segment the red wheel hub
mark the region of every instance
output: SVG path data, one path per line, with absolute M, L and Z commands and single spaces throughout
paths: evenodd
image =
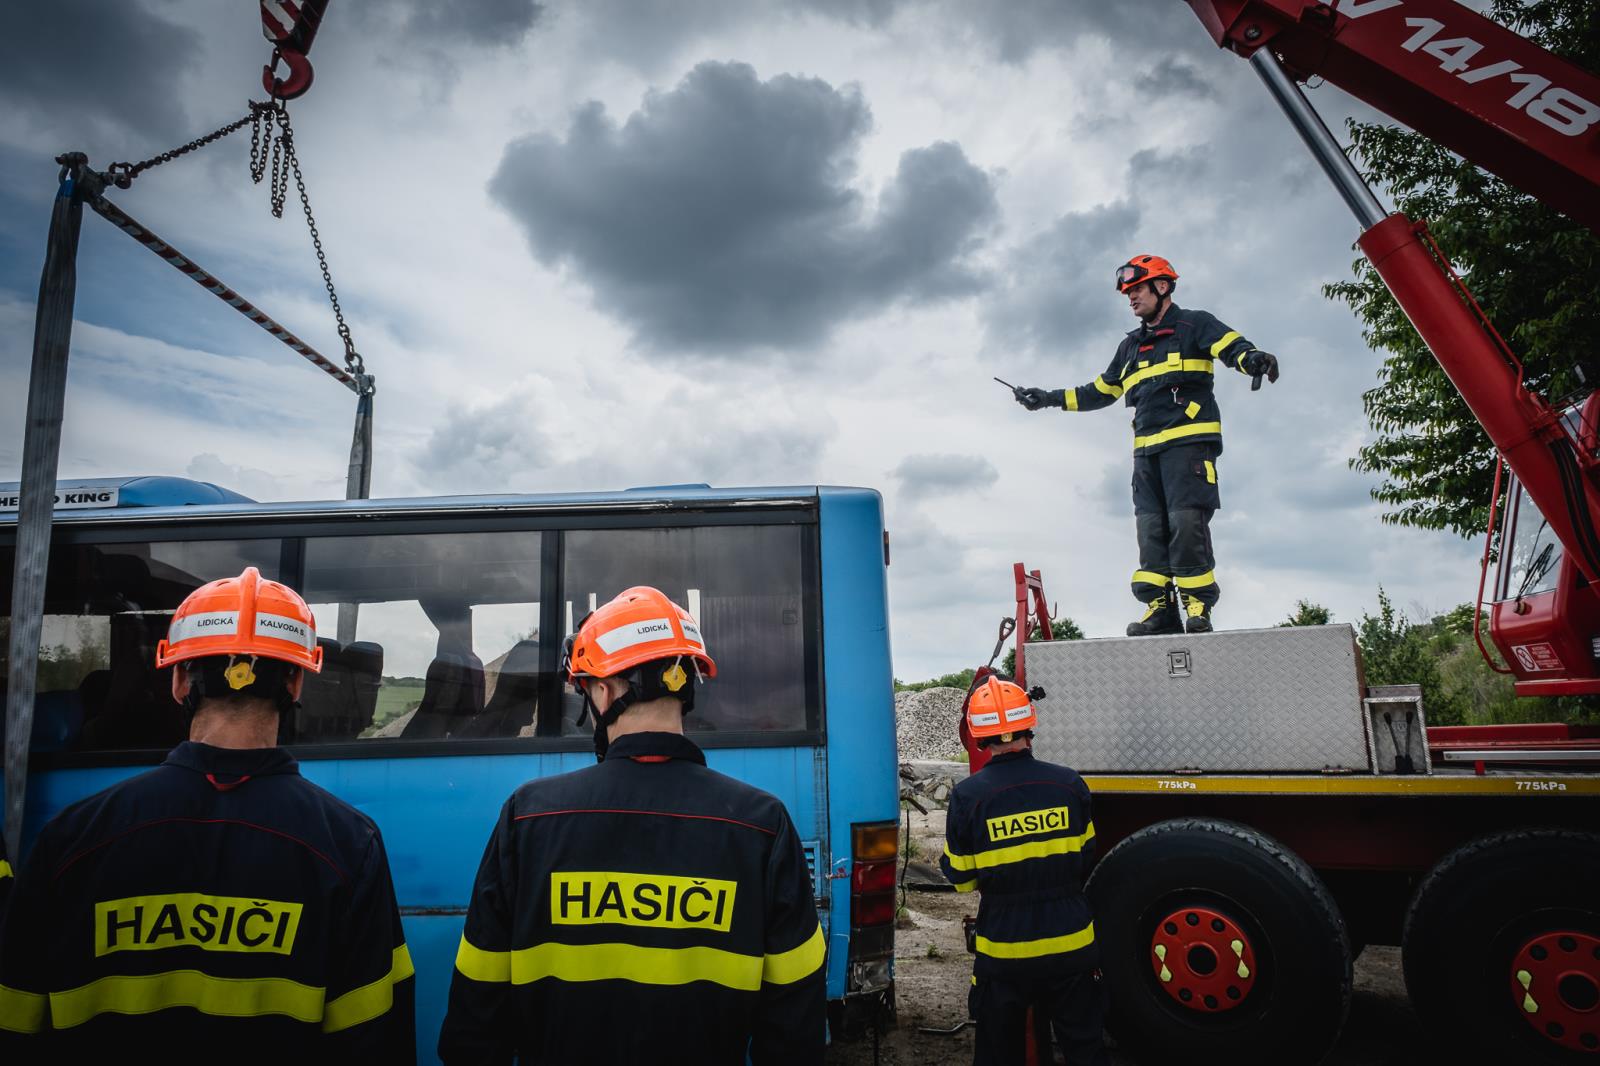
M 1227 916 L 1211 909 L 1195 907 L 1177 910 L 1158 922 L 1152 939 L 1150 961 L 1161 988 L 1181 1006 L 1204 1013 L 1224 1012 L 1244 1003 L 1257 979 L 1257 963 L 1250 940 L 1243 930 Z
M 1520 1015 L 1549 1040 L 1573 1051 L 1600 1055 L 1600 939 L 1588 934 L 1555 930 L 1529 940 L 1511 961 L 1510 988 Z

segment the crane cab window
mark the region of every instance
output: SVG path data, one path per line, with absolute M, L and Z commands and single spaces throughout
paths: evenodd
M 1529 495 L 1518 482 L 1510 496 L 1512 503 L 1506 526 L 1508 533 L 1501 546 L 1502 573 L 1499 600 L 1515 599 L 1549 591 L 1556 587 L 1562 554 L 1561 544 Z

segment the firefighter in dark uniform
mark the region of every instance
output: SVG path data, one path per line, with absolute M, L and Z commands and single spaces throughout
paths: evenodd
M 1089 384 L 1070 389 L 1018 388 L 1016 398 L 1029 410 L 1095 411 L 1121 398 L 1133 410 L 1134 454 L 1133 495 L 1140 562 L 1132 578 L 1133 596 L 1146 606 L 1143 616 L 1126 628 L 1129 636 L 1212 631 L 1212 611 L 1219 597 L 1209 523 L 1220 504 L 1216 462 L 1222 451 L 1221 417 L 1213 391 L 1216 361 L 1255 379 L 1279 380 L 1279 361 L 1206 312 L 1179 308 L 1171 300 L 1178 276 L 1167 259 L 1141 254 L 1118 268 L 1115 283 L 1142 324 L 1123 339 L 1106 371 Z
M 19 874 L 0 938 L 0 1037 L 0 1060 L 11 1062 L 106 1062 L 149 1055 L 163 1061 L 408 1062 L 415 1058 L 412 968 L 379 829 L 367 816 L 299 776 L 296 760 L 275 744 L 280 714 L 294 706 L 306 671 L 322 667 L 312 614 L 300 595 L 249 567 L 240 576 L 207 584 L 182 601 L 157 652 L 157 667 L 172 666 L 172 696 L 192 714 L 188 737 L 159 766 L 68 807 L 43 828 Z
M 941 870 L 958 891 L 982 893 L 976 925 L 976 956 L 969 999 L 970 1016 L 976 1021 L 974 1066 L 1016 1066 L 1024 1061 L 1027 1011 L 1033 1008 L 1042 1062 L 1049 1062 L 1047 1029 L 1070 1066 L 1110 1066 L 1102 1041 L 1105 1000 L 1096 971 L 1097 955 L 1092 915 L 1082 887 L 1092 860 L 1095 836 L 1089 790 L 1075 770 L 1034 759 L 1030 746 L 1037 718 L 1027 693 L 1013 683 L 992 676 L 970 695 L 966 722 L 977 743 L 993 752 L 985 767 L 956 785 L 950 798 Z
M 825 1038 L 825 942 L 799 837 L 780 800 L 706 768 L 704 755 L 682 732 L 697 684 L 717 672 L 694 618 L 653 587 L 632 587 L 588 616 L 568 643 L 564 669 L 596 721 L 597 766 L 524 784 L 505 803 L 477 873 L 438 1049 L 445 1063 L 639 1064 L 821 1064 Z

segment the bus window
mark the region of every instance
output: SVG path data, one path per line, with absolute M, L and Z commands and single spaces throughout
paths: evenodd
M 697 617 L 718 670 L 716 682 L 697 691 L 695 709 L 684 722 L 689 733 L 716 731 L 800 731 L 821 728 L 814 655 L 819 639 L 817 611 L 807 592 L 807 554 L 813 551 L 805 528 L 792 525 L 581 530 L 565 533 L 563 557 L 564 615 L 568 632 L 588 611 L 633 585 L 655 585 Z
M 506 738 L 533 735 L 541 682 L 539 635 L 542 533 L 516 531 L 307 538 L 304 549 L 304 594 L 313 608 L 324 653 L 323 675 L 309 680 L 292 740 L 299 743 L 363 740 L 420 740 Z M 355 619 L 353 634 L 338 633 L 341 607 Z
M 156 644 L 165 636 L 172 613 L 185 596 L 204 583 L 255 566 L 266 576 L 275 577 L 280 569 L 281 541 L 267 538 L 246 540 L 203 540 L 108 543 L 59 543 L 52 547 L 46 585 L 42 638 L 32 747 L 37 751 L 167 749 L 185 738 L 183 710 L 171 699 L 169 674 L 154 667 Z M 12 548 L 4 553 L 3 604 L 9 620 Z M 9 664 L 3 665 L 0 676 L 9 675 Z

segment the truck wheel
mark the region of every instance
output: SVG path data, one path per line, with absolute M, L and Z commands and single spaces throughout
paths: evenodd
M 1442 859 L 1419 886 L 1406 918 L 1401 956 L 1410 1000 L 1436 1037 L 1470 1048 L 1486 1061 L 1529 1063 L 1600 1063 L 1600 854 L 1600 835 L 1553 828 L 1517 830 L 1492 834 L 1463 846 Z
M 1096 865 L 1086 890 L 1093 904 L 1102 968 L 1111 999 L 1108 1025 L 1120 1041 L 1146 1051 L 1152 1061 L 1297 1064 L 1318 1062 L 1334 1044 L 1348 1012 L 1352 982 L 1351 956 L 1344 922 L 1328 890 L 1308 865 L 1278 842 L 1241 823 L 1199 818 L 1174 820 L 1146 827 L 1122 841 Z

